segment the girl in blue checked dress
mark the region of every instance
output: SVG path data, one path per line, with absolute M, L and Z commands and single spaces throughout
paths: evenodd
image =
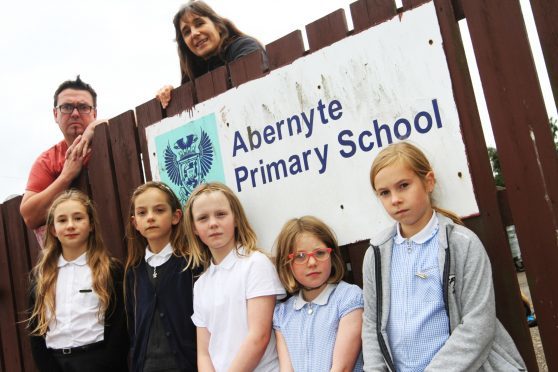
M 431 196 L 435 183 L 435 177 L 429 162 L 421 151 L 411 144 L 403 142 L 391 145 L 380 152 L 373 162 L 370 177 L 372 186 L 386 211 L 396 221 L 396 225 L 373 239 L 364 259 L 363 276 L 365 307 L 363 321 L 363 352 L 366 371 L 526 371 L 524 364 L 511 338 L 495 316 L 495 305 L 490 262 L 478 237 L 463 225 L 456 215 L 432 205 Z
M 363 305 L 362 291 L 358 286 L 349 284 L 341 280 L 344 274 L 344 265 L 336 239 L 330 228 L 317 218 L 310 216 L 289 220 L 283 227 L 277 239 L 276 267 L 282 284 L 292 296 L 286 301 L 276 305 L 273 320 L 277 343 L 281 371 L 310 371 L 314 372 L 329 371 L 362 371 L 361 332 Z

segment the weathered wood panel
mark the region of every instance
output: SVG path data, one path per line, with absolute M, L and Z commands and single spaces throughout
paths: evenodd
M 124 242 L 124 232 L 120 210 L 120 204 L 113 160 L 109 141 L 110 141 L 107 123 L 96 126 L 91 159 L 89 163 L 88 170 L 89 179 L 91 187 L 91 197 L 96 204 L 103 239 L 111 254 L 121 260 L 125 258 L 126 250 Z
M 13 284 L 13 276 L 9 258 L 9 250 L 6 229 L 9 225 L 5 219 L 4 205 L 0 204 L 0 315 L 0 335 L 2 342 L 2 361 L 6 371 L 18 371 L 22 369 L 22 359 L 18 333 L 16 323 L 16 310 Z
M 555 235 L 558 230 L 558 159 L 550 133 L 547 116 L 530 49 L 519 2 L 506 0 L 469 0 L 462 3 L 473 45 L 506 185 L 508 196 L 520 246 L 524 248 L 522 254 L 537 316 L 541 336 L 549 370 L 558 370 L 558 324 L 557 309 L 558 288 L 554 285 L 558 280 L 558 242 Z

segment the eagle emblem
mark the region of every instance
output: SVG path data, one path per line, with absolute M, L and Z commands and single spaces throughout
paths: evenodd
M 204 130 L 200 130 L 199 136 L 195 134 L 190 134 L 183 138 L 176 140 L 173 147 L 169 142 L 164 152 L 164 158 L 165 170 L 172 183 L 179 187 L 179 200 L 184 204 L 195 187 L 204 182 L 206 176 L 212 168 L 214 157 L 214 150 L 213 145 L 209 136 Z

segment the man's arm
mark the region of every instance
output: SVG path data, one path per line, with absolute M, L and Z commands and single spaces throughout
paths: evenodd
M 94 131 L 96 126 L 100 124 L 107 123 L 108 125 L 108 120 L 104 119 L 99 119 L 90 123 L 82 134 L 76 138 L 76 139 L 68 149 L 66 153 L 66 159 L 74 154 L 85 157 L 91 150 L 91 146 L 94 135 Z
M 22 199 L 20 206 L 20 212 L 27 226 L 33 230 L 45 224 L 46 219 L 46 215 L 49 207 L 58 194 L 69 188 L 72 182 L 80 173 L 83 163 L 84 157 L 73 154 L 70 158 L 66 159 L 61 174 L 46 188 L 40 192 L 26 191 Z

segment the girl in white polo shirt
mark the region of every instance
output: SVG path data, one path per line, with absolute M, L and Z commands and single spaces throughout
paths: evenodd
M 32 272 L 31 297 L 32 311 L 29 323 L 31 346 L 35 363 L 40 371 L 127 371 L 128 338 L 125 321 L 122 288 L 123 273 L 121 265 L 109 256 L 106 248 L 102 241 L 95 210 L 90 199 L 80 191 L 70 190 L 64 192 L 55 199 L 48 212 L 46 226 L 47 233 L 42 254 Z
M 227 186 L 219 183 L 202 184 L 194 190 L 186 205 L 186 225 L 188 240 L 193 252 L 199 254 L 206 269 L 194 285 L 194 312 L 192 319 L 197 327 L 198 367 L 199 371 L 275 371 L 279 369 L 275 338 L 272 332 L 272 317 L 277 295 L 284 295 L 285 291 L 280 282 L 276 271 L 270 259 L 256 248 L 256 236 L 247 219 L 239 200 Z

